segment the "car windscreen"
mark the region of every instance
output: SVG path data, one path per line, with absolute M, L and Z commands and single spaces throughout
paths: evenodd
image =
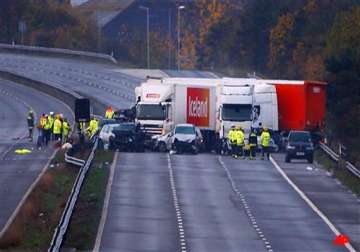
M 136 115 L 137 119 L 144 120 L 164 120 L 166 116 L 164 107 L 162 105 L 158 104 L 139 104 L 136 109 Z
M 309 133 L 305 132 L 294 132 L 289 135 L 289 142 L 311 142 L 311 138 Z
M 113 131 L 131 131 L 135 130 L 136 127 L 135 124 L 129 124 L 123 123 L 125 124 L 120 124 L 113 128 Z
M 194 127 L 184 126 L 178 126 L 177 128 L 176 126 L 175 133 L 176 134 L 195 134 L 195 132 Z
M 251 104 L 224 104 L 222 108 L 222 119 L 228 121 L 249 121 L 251 120 L 252 106 Z

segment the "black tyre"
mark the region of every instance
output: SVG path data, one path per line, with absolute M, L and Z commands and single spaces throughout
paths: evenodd
M 307 159 L 309 163 L 311 163 L 312 165 L 313 161 L 313 156 L 309 156 L 311 157 L 307 157 L 309 158 Z
M 159 148 L 159 152 L 167 152 L 167 148 L 165 143 L 164 142 L 160 142 L 159 145 L 158 150 Z
M 290 157 L 287 155 L 286 154 L 285 161 L 286 163 L 290 163 L 291 161 Z

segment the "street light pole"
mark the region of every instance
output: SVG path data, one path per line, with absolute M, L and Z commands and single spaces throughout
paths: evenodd
M 178 11 L 177 15 L 178 17 L 178 21 L 177 19 L 178 23 L 177 25 L 178 27 L 177 32 L 178 32 L 177 34 L 178 36 L 177 41 L 178 39 L 177 48 L 177 52 L 178 56 L 177 54 L 178 71 L 180 70 L 180 51 L 181 47 L 180 32 L 181 25 L 180 18 L 180 11 L 186 7 L 182 5 L 180 6 L 178 6 Z
M 147 14 L 147 68 L 150 69 L 150 41 L 149 32 L 150 28 L 149 23 L 149 9 L 150 11 L 149 7 L 140 6 L 138 7 L 142 10 L 145 10 Z
M 171 27 L 171 9 L 169 9 L 168 12 L 168 69 L 171 69 L 171 46 L 172 42 Z

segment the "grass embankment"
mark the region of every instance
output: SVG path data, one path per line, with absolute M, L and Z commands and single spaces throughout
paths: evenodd
M 315 159 L 326 169 L 344 185 L 347 187 L 354 193 L 358 196 L 360 196 L 360 183 L 359 179 L 346 169 L 345 164 L 345 162 L 340 162 L 340 164 L 339 164 L 334 161 L 326 154 L 321 150 L 316 150 L 315 153 Z
M 78 168 L 65 164 L 64 159 L 64 152 L 59 151 L 52 161 L 50 167 L 43 175 L 22 206 L 10 227 L 0 240 L 0 251 L 46 251 L 49 246 L 55 228 L 58 223 L 77 174 Z
M 92 250 L 95 242 L 99 224 L 101 217 L 104 200 L 106 192 L 107 183 L 111 164 L 115 153 L 108 151 L 97 151 L 96 156 L 92 164 L 80 193 L 80 195 L 76 205 L 74 214 L 73 214 L 63 247 L 66 248 L 74 248 L 77 250 Z

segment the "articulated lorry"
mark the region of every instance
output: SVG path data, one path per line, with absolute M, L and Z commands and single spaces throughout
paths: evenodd
M 136 88 L 136 92 L 137 102 L 136 106 L 137 110 L 136 120 L 149 134 L 162 134 L 171 130 L 176 124 L 183 123 L 191 123 L 200 128 L 204 136 L 205 144 L 214 148 L 219 141 L 227 136 L 228 131 L 232 125 L 239 125 L 248 131 L 252 124 L 253 85 L 236 80 L 213 79 L 197 78 L 174 78 L 152 79 L 151 78 Z
M 254 88 L 254 109 L 256 113 L 253 126 L 259 126 L 260 123 L 276 131 L 280 131 L 287 132 L 291 130 L 300 130 L 319 131 L 324 128 L 324 124 L 326 109 L 326 83 L 315 81 L 302 81 L 280 80 L 258 80 Z
M 156 79 L 150 78 L 135 89 L 136 97 L 136 120 L 149 134 L 158 135 L 166 133 L 179 123 L 191 123 L 199 127 L 203 132 L 206 143 L 214 147 L 218 141 L 226 138 L 232 125 L 243 126 L 246 137 L 251 127 L 257 128 L 266 127 L 273 131 L 275 141 L 279 143 L 280 139 L 280 133 L 286 133 L 292 130 L 301 130 L 320 131 L 324 127 L 326 92 L 326 83 L 313 81 L 265 80 L 261 79 L 241 78 L 208 79 L 198 78 L 162 78 Z
M 326 110 L 326 83 L 315 81 L 271 80 L 257 80 L 254 89 L 254 99 L 253 128 L 267 127 L 272 131 L 272 135 L 276 143 L 281 146 L 284 139 L 280 136 L 286 136 L 291 130 L 310 131 L 313 137 L 316 142 L 321 139 L 324 125 Z

